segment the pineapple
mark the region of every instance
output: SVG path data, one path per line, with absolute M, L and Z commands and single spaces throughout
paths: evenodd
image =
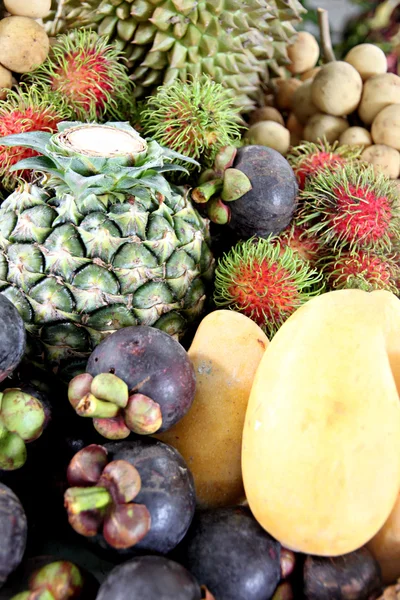
M 158 85 L 169 84 L 178 78 L 186 82 L 191 75 L 208 74 L 217 82 L 227 87 L 243 113 L 252 110 L 259 95 L 260 87 L 268 79 L 268 66 L 274 70 L 280 65 L 289 63 L 285 47 L 293 40 L 296 32 L 292 24 L 301 20 L 301 15 L 306 12 L 299 0 L 100 0 L 53 0 L 53 8 L 47 25 L 49 34 L 53 35 L 77 27 L 91 27 L 117 41 L 119 49 L 124 50 L 135 86 L 135 96 L 140 97 L 147 95 Z
M 175 159 L 192 161 L 161 146 L 155 141 L 147 142 L 127 123 L 89 124 L 63 122 L 58 125 L 58 133 L 32 132 L 1 138 L 1 145 L 30 147 L 43 155 L 21 161 L 17 168 L 34 169 L 36 180 L 32 183 L 24 183 L 2 203 L 0 210 L 0 291 L 14 303 L 24 320 L 31 340 L 31 352 L 36 352 L 35 360 L 47 359 L 56 369 L 70 362 L 86 360 L 93 348 L 108 334 L 122 327 L 139 324 L 155 326 L 179 338 L 188 323 L 201 313 L 205 298 L 207 281 L 212 278 L 214 262 L 209 246 L 208 224 L 193 207 L 185 190 L 169 184 L 162 174 L 166 171 L 183 170 L 170 162 Z M 44 173 L 42 181 L 38 180 L 38 173 Z

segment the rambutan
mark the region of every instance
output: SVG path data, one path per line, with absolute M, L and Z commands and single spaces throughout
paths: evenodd
M 58 123 L 70 119 L 72 115 L 71 111 L 62 99 L 56 94 L 35 86 L 29 88 L 22 84 L 17 90 L 8 91 L 6 99 L 0 102 L 0 137 L 32 131 L 56 132 Z M 32 176 L 31 170 L 19 170 L 11 173 L 10 168 L 21 160 L 39 155 L 36 151 L 29 148 L 0 146 L 0 176 L 2 186 L 8 190 L 13 189 L 20 180 L 30 180 Z
M 265 331 L 268 336 L 272 337 L 287 318 L 299 307 L 312 296 L 322 293 L 324 286 L 322 274 L 313 268 L 288 246 L 282 253 L 279 239 L 275 237 L 264 239 L 250 239 L 239 243 L 220 259 L 216 268 L 214 300 L 217 307 L 228 307 L 243 313 L 252 319 Z
M 317 259 L 320 251 L 320 245 L 315 237 L 309 235 L 306 229 L 297 225 L 292 223 L 284 231 L 279 234 L 279 241 L 281 245 L 281 252 L 283 253 L 285 248 L 288 246 L 304 260 L 314 263 Z
M 355 161 L 336 168 L 332 173 L 329 168 L 321 171 L 308 181 L 304 190 L 300 193 L 299 206 L 295 219 L 296 224 L 306 230 L 309 236 L 315 237 L 322 246 L 327 246 L 342 250 L 360 250 L 387 251 L 392 249 L 392 239 L 398 237 L 400 230 L 400 218 L 397 203 L 397 187 L 382 173 L 375 172 L 374 166 Z
M 139 120 L 144 134 L 156 140 L 162 145 L 196 160 L 204 167 L 211 167 L 219 149 L 239 141 L 242 122 L 237 108 L 227 89 L 220 84 L 215 82 L 207 74 L 200 77 L 195 77 L 189 82 L 176 81 L 172 84 L 159 87 L 155 95 L 147 99 L 143 109 L 140 113 Z
M 122 54 L 114 44 L 108 44 L 108 37 L 100 36 L 90 30 L 76 29 L 69 34 L 58 36 L 46 61 L 32 72 L 25 76 L 25 81 L 44 85 L 57 92 L 64 98 L 73 111 L 76 119 L 82 121 L 88 121 L 105 119 L 120 121 L 128 120 L 133 113 L 134 101 L 133 92 L 134 88 L 128 74 Z
M 360 156 L 362 149 L 352 146 L 345 145 L 339 146 L 338 142 L 331 144 L 325 141 L 318 143 L 306 142 L 292 149 L 290 153 L 286 158 L 292 167 L 297 178 L 300 190 L 304 189 L 308 178 L 313 176 L 323 169 L 328 168 L 334 170 L 339 166 L 356 159 Z
M 325 276 L 327 282 L 330 289 L 334 289 L 357 288 L 365 291 L 384 290 L 388 290 L 399 296 L 399 291 L 397 285 L 400 279 L 400 269 L 393 256 L 384 256 L 368 251 L 359 250 L 355 252 L 343 252 L 335 257 L 325 257 L 319 261 L 318 265 Z

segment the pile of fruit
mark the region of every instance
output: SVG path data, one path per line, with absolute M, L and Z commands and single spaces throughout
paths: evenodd
M 103 0 L 5 1 L 0 31 L 0 119 L 0 600 L 387 600 L 400 598 L 400 142 L 400 77 L 390 71 L 384 51 L 373 44 L 357 44 L 339 61 L 332 53 L 326 12 L 320 10 L 321 43 L 301 29 L 302 5 L 296 0 Z
M 342 145 L 359 146 L 363 151 L 360 158 L 370 163 L 394 180 L 400 176 L 399 111 L 400 78 L 396 73 L 388 72 L 390 65 L 382 49 L 373 44 L 365 43 L 352 47 L 341 60 L 336 60 L 329 45 L 324 47 L 324 63 L 317 66 L 320 56 L 320 48 L 314 36 L 305 31 L 299 33 L 297 40 L 288 47 L 288 54 L 293 63 L 286 69 L 282 69 L 282 76 L 271 80 L 272 93 L 264 98 L 265 106 L 257 109 L 250 116 L 250 127 L 245 136 L 251 143 L 269 146 L 287 156 L 290 147 L 298 144 L 302 140 L 313 142 L 324 139 L 331 143 L 338 142 Z

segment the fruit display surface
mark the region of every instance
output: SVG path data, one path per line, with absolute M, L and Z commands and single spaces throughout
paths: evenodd
M 388 0 L 373 7 L 346 45 L 332 45 L 328 10 L 295 0 L 240 0 L 4 0 L 0 5 L 0 600 L 392 600 L 400 597 L 400 79 L 394 65 L 398 1 Z M 304 18 L 318 24 L 319 35 L 311 35 Z

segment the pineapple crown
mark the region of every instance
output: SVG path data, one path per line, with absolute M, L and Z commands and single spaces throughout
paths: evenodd
M 44 183 L 45 187 L 56 188 L 59 195 L 72 193 L 76 200 L 86 200 L 91 196 L 113 195 L 118 201 L 120 193 L 122 199 L 130 192 L 138 197 L 147 197 L 149 189 L 166 197 L 171 197 L 172 191 L 170 185 L 162 174 L 168 171 L 182 171 L 188 173 L 184 166 L 170 163 L 174 159 L 198 165 L 196 161 L 169 149 L 162 147 L 155 141 L 145 141 L 128 123 L 118 122 L 111 122 L 103 124 L 74 122 L 65 121 L 58 124 L 58 132 L 54 134 L 36 131 L 1 137 L 1 145 L 11 147 L 16 146 L 30 148 L 41 155 L 20 161 L 12 167 L 12 171 L 24 169 L 37 171 L 46 175 Z

